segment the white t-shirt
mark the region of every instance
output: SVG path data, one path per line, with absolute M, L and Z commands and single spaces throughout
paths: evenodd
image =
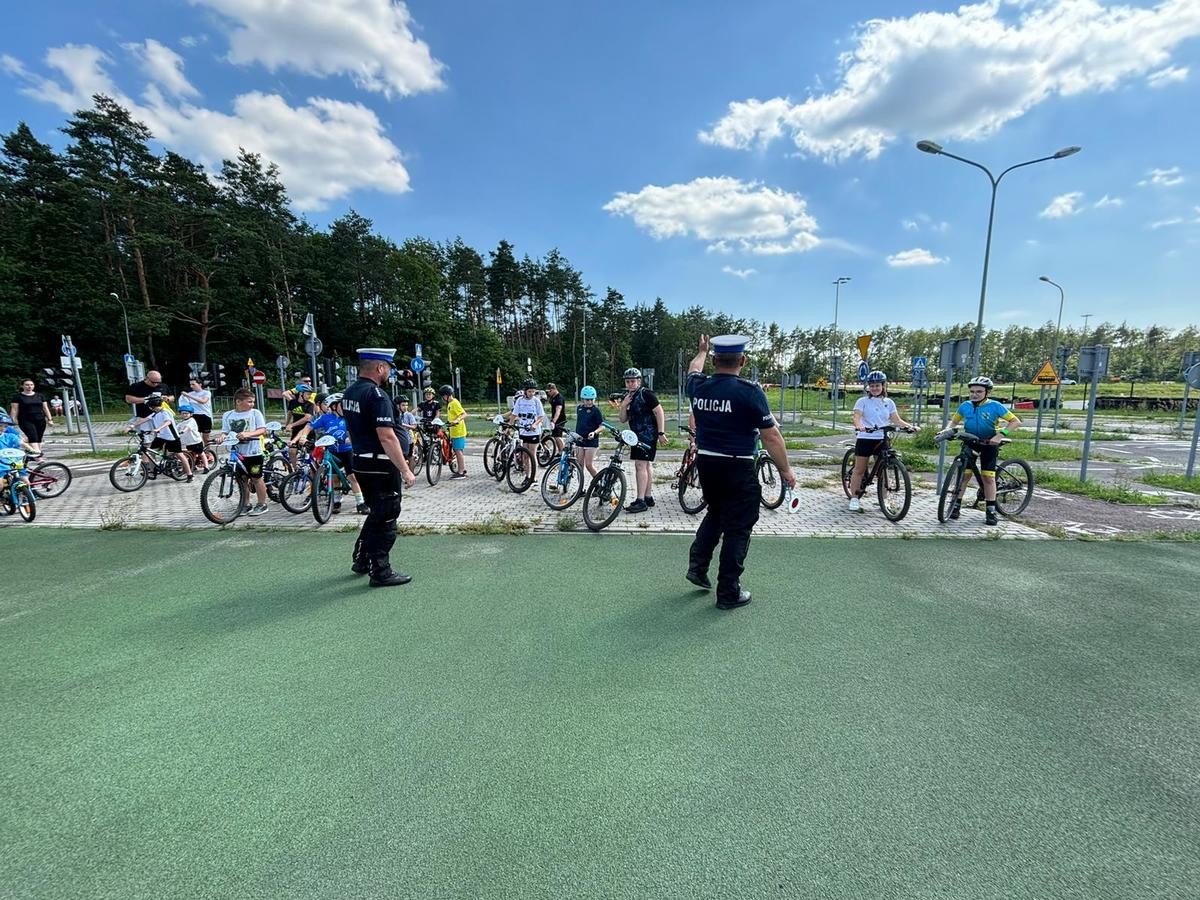
M 854 410 L 860 412 L 863 426 L 880 428 L 891 423 L 891 416 L 897 414 L 897 408 L 894 402 L 890 398 L 865 396 L 856 401 Z M 879 440 L 883 436 L 878 432 L 866 432 L 860 431 L 855 434 L 858 439 Z
M 210 391 L 202 389 L 198 391 L 186 391 L 181 394 L 181 399 L 185 397 L 189 399 L 193 407 L 193 413 L 207 416 L 211 418 L 212 414 L 212 396 Z
M 539 419 L 545 419 L 544 407 L 539 397 L 527 398 L 522 394 L 516 397 L 512 409 L 513 413 L 517 416 L 520 424 L 519 434 L 523 436 L 537 436 L 541 434 L 541 426 L 534 428 L 533 423 Z
M 192 446 L 201 443 L 202 439 L 196 422 L 191 418 L 185 419 L 181 418 L 176 421 L 175 426 L 177 431 L 184 446 Z
M 152 415 L 149 423 L 150 429 L 154 432 L 156 436 L 164 440 L 176 440 L 180 438 L 174 424 L 174 418 L 166 409 L 161 409 Z
M 255 407 L 243 412 L 231 410 L 223 414 L 220 431 L 226 434 L 233 434 L 265 428 L 266 422 L 262 412 Z M 238 453 L 244 456 L 263 456 L 263 446 L 260 438 L 254 438 L 247 441 L 240 442 L 237 446 Z

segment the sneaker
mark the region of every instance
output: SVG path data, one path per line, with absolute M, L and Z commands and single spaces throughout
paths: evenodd
M 269 507 L 265 504 L 256 504 L 250 509 L 246 513 L 247 516 L 259 516 L 269 512 Z
M 368 504 L 364 502 L 356 504 L 356 513 L 365 515 L 368 514 L 370 510 Z
M 647 508 L 653 508 L 655 505 L 655 501 L 652 496 L 648 496 L 642 499 Z
M 451 479 L 459 479 L 467 477 L 467 473 L 463 472 L 456 472 L 451 475 Z
M 994 526 L 998 525 L 998 518 L 994 510 L 988 510 L 985 515 L 985 524 L 988 526 Z
M 186 476 L 185 483 L 192 483 L 193 481 L 193 475 L 190 474 Z
M 952 520 L 956 520 L 960 518 L 961 508 L 961 502 L 957 501 L 953 501 L 948 515 L 948 518 Z
M 336 514 L 340 513 L 342 509 L 342 503 L 334 503 L 332 511 L 335 515 Z
M 862 504 L 858 497 L 853 497 L 849 499 L 848 507 L 848 511 L 855 512 L 862 512 Z
M 624 508 L 626 513 L 634 514 L 644 512 L 648 509 L 647 505 L 643 502 L 642 498 L 639 498 Z

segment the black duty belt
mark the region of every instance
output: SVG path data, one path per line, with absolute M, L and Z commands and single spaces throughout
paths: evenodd
M 748 455 L 742 455 L 721 453 L 702 449 L 696 451 L 700 455 L 724 458 L 752 460 L 756 458 L 754 454 Z

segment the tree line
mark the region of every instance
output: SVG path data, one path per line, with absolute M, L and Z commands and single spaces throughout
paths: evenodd
M 854 333 L 827 327 L 793 329 L 695 306 L 673 313 L 662 298 L 629 300 L 613 285 L 596 292 L 557 248 L 531 258 L 504 239 L 484 254 L 457 238 L 440 242 L 416 235 L 398 242 L 375 233 L 372 221 L 351 210 L 321 231 L 295 215 L 275 164 L 243 149 L 214 174 L 170 149 L 155 153 L 151 131 L 111 98 L 97 94 L 92 108 L 77 111 L 61 128 L 67 139 L 62 153 L 38 140 L 23 122 L 3 138 L 0 154 L 0 308 L 9 327 L 0 330 L 0 378 L 12 383 L 57 362 L 60 333 L 71 333 L 83 359 L 97 361 L 106 380 L 123 380 L 124 305 L 135 355 L 176 383 L 186 376 L 188 362 L 221 362 L 236 373 L 248 357 L 271 362 L 282 353 L 298 368 L 303 357 L 305 314 L 312 314 L 327 357 L 350 363 L 357 345 L 395 345 L 404 357 L 421 342 L 436 382 L 449 381 L 451 365 L 459 367 L 466 398 L 494 397 L 497 368 L 508 386 L 525 377 L 527 361 L 539 382 L 554 381 L 571 393 L 581 387 L 586 356 L 587 380 L 603 392 L 621 387 L 622 370 L 631 365 L 656 368 L 656 387 L 675 389 L 680 351 L 686 365 L 699 334 L 747 333 L 763 381 L 791 372 L 811 381 L 829 373 L 832 352 L 843 355 L 843 371 L 852 376 L 857 362 Z M 1176 330 L 1102 323 L 1085 334 L 1068 327 L 1060 342 L 1077 348 L 1082 341 L 1111 345 L 1110 372 L 1141 381 L 1176 378 L 1182 352 L 1200 349 L 1197 326 Z M 1050 353 L 1055 327 L 1049 322 L 1035 328 L 1015 326 L 985 332 L 981 365 L 998 380 L 1028 380 Z M 872 332 L 871 365 L 906 381 L 912 356 L 935 357 L 942 340 L 973 335 L 973 321 L 934 329 L 880 323 Z

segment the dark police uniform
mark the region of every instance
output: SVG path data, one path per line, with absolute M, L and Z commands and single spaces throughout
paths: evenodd
M 353 449 L 353 468 L 369 510 L 354 549 L 354 566 L 360 571 L 368 566 L 372 576 L 389 573 L 390 568 L 389 554 L 396 538 L 396 521 L 401 509 L 402 478 L 399 471 L 388 458 L 376 432 L 377 427 L 393 427 L 393 401 L 372 380 L 361 377 L 343 393 L 343 410 Z
M 716 599 L 719 605 L 737 603 L 740 593 L 740 582 L 752 530 L 759 517 L 760 491 L 755 468 L 755 431 L 776 426 L 765 395 L 757 384 L 732 374 L 720 373 L 709 376 L 692 372 L 687 376 L 686 389 L 696 423 L 697 467 L 708 509 L 690 549 L 689 572 L 705 577 L 718 542 L 722 542 Z M 733 352 L 723 347 L 716 352 Z

